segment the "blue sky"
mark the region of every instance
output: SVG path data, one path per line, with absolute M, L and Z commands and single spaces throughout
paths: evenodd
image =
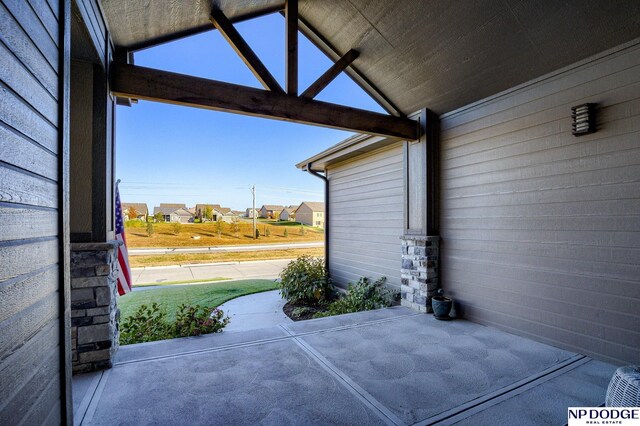
M 116 158 L 117 178 L 121 180 L 120 191 L 123 202 L 145 202 L 150 209 L 162 202 L 186 203 L 189 207 L 199 203 L 216 203 L 236 209 L 245 209 L 251 205 L 250 185 L 255 184 L 257 189 L 257 206 L 264 204 L 295 204 L 307 200 L 323 200 L 322 181 L 295 168 L 295 164 L 348 137 L 351 133 L 332 129 L 151 102 L 141 101 L 132 107 L 118 106 L 116 120 Z M 219 33 L 212 31 L 135 53 L 135 64 L 260 88 L 260 84 Z M 238 30 L 278 81 L 284 87 L 284 18 L 278 14 L 273 14 L 235 25 Z M 385 112 L 346 75 L 342 74 L 319 95 L 317 99 L 374 111 Z M 299 86 L 301 92 L 331 65 L 331 61 L 319 51 L 303 36 L 299 34 Z

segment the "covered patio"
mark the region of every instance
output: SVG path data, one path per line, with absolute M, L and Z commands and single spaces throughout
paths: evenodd
M 74 416 L 76 424 L 91 425 L 131 424 L 365 424 L 489 424 L 522 425 L 565 424 L 568 406 L 600 406 L 604 401 L 606 388 L 615 366 L 464 320 L 440 321 L 402 306 L 385 309 L 312 320 L 263 329 L 155 342 L 121 347 L 112 370 L 74 376 Z
M 500 1 L 264 0 L 149 1 L 125 0 L 0 1 L 0 320 L 0 424 L 353 423 L 565 424 L 567 407 L 602 405 L 613 365 L 640 364 L 640 4 L 633 0 Z M 403 307 L 273 328 L 118 348 L 116 200 L 116 105 L 136 107 L 137 101 L 152 101 L 347 130 L 358 134 L 297 165 L 325 182 L 325 242 L 327 269 L 336 286 L 385 275 L 387 285 L 401 292 Z M 140 66 L 135 61 L 135 52 L 206 31 L 218 31 L 264 89 Z M 284 72 L 278 82 L 234 25 L 242 21 L 276 13 L 282 15 Z M 343 72 L 378 103 L 387 115 L 318 100 L 317 95 Z M 298 36 L 304 36 L 333 62 L 305 89 L 298 81 Z M 461 320 L 439 323 L 426 314 L 439 288 L 456 300 Z

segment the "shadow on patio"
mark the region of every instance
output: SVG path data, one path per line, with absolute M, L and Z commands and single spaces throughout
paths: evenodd
M 386 424 L 565 424 L 568 406 L 597 406 L 603 403 L 607 384 L 616 367 L 589 358 L 463 320 L 440 322 L 430 316 L 399 307 L 326 318 L 252 331 L 234 332 L 121 347 L 114 367 L 106 372 L 74 376 L 74 408 L 76 423 L 90 425 L 133 424 Z

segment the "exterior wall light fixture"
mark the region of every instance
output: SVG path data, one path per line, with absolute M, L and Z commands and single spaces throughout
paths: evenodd
M 595 117 L 596 103 L 586 103 L 571 108 L 572 112 L 572 134 L 575 136 L 579 136 L 596 132 L 596 122 Z

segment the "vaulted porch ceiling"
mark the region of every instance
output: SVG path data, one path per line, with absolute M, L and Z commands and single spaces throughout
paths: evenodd
M 356 49 L 360 54 L 353 64 L 355 72 L 379 91 L 382 97 L 405 114 L 427 107 L 438 113 L 447 112 L 530 80 L 640 36 L 640 2 L 633 0 L 606 2 L 599 0 L 536 1 L 510 0 L 447 1 L 425 0 L 388 1 L 384 0 L 299 0 L 300 29 L 307 34 L 317 33 L 311 38 L 327 50 L 335 50 L 329 54 L 335 60 L 351 49 Z M 103 0 L 102 4 L 109 23 L 111 35 L 117 47 L 134 50 L 214 28 L 209 19 L 212 3 L 198 0 L 141 2 L 136 0 Z M 261 0 L 220 0 L 215 3 L 233 22 L 283 10 L 285 1 Z

